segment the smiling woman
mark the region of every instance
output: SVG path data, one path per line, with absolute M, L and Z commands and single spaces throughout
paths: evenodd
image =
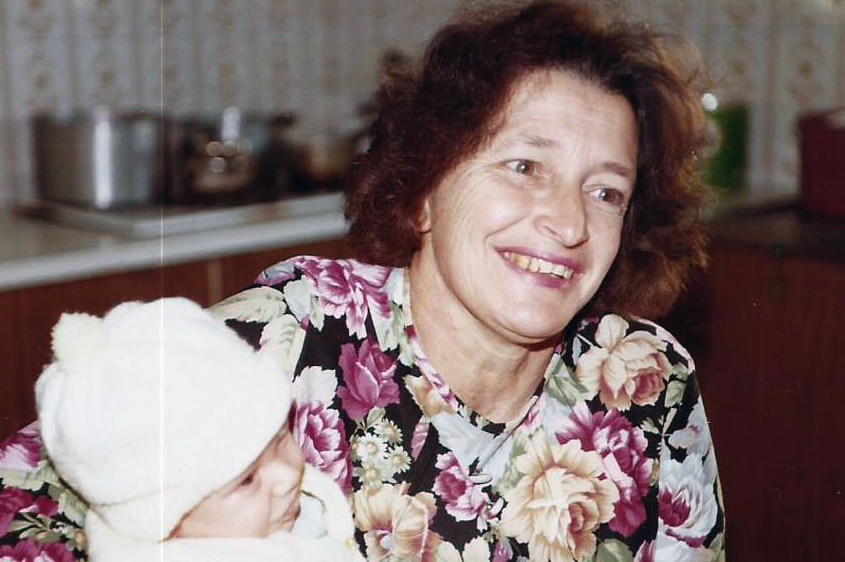
M 503 111 L 503 120 L 489 141 L 449 172 L 423 204 L 421 247 L 410 263 L 410 288 L 418 334 L 430 360 L 440 367 L 440 374 L 471 408 L 494 421 L 508 421 L 518 414 L 542 377 L 543 368 L 536 369 L 534 376 L 511 376 L 528 356 L 545 366 L 549 360 L 554 340 L 595 295 L 616 257 L 622 232 L 624 207 L 633 194 L 637 151 L 637 127 L 631 107 L 623 97 L 611 94 L 568 72 L 554 69 L 529 75 L 518 84 Z M 526 346 L 546 347 L 546 353 L 526 352 Z M 462 374 L 472 364 L 477 374 L 469 378 Z M 514 371 L 498 369 L 510 362 Z M 442 330 L 443 325 L 453 327 L 454 333 Z M 458 365 L 450 357 L 465 357 Z M 492 359 L 499 368 L 485 367 Z M 485 353 L 472 353 L 481 346 Z
M 465 13 L 436 34 L 418 66 L 397 67 L 382 83 L 369 151 L 351 169 L 345 203 L 355 261 L 301 256 L 268 267 L 249 288 L 212 308 L 244 337 L 294 373 L 294 432 L 309 464 L 332 476 L 351 497 L 361 551 L 371 560 L 613 560 L 631 562 L 721 559 L 724 546 L 724 518 L 715 458 L 690 356 L 667 331 L 642 317 L 665 313 L 704 257 L 704 240 L 698 218 L 708 193 L 695 174 L 705 123 L 694 69 L 672 56 L 678 45 L 646 27 L 624 22 L 605 23 L 583 2 L 550 0 L 484 5 L 482 11 Z

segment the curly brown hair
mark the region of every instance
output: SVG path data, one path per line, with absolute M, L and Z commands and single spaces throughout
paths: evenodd
M 378 115 L 372 129 L 370 149 L 351 168 L 347 186 L 346 215 L 350 222 L 348 242 L 355 258 L 372 263 L 399 267 L 408 265 L 421 244 L 418 220 L 425 200 L 451 170 L 482 147 L 495 132 L 515 85 L 532 73 L 545 70 L 567 70 L 612 94 L 621 95 L 631 104 L 639 127 L 639 144 L 636 187 L 624 223 L 622 241 L 616 261 L 586 313 L 609 311 L 653 317 L 667 313 L 694 271 L 706 264 L 706 240 L 700 218 L 702 208 L 710 201 L 709 189 L 699 180 L 697 156 L 706 147 L 705 116 L 699 99 L 705 85 L 697 52 L 681 38 L 659 33 L 646 26 L 621 20 L 606 22 L 583 2 L 542 0 L 524 4 L 485 5 L 479 11 L 463 13 L 433 36 L 420 65 L 395 69 L 380 87 L 377 97 Z

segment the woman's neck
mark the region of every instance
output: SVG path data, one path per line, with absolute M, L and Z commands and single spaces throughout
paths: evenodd
M 474 411 L 493 422 L 509 422 L 521 415 L 543 377 L 552 355 L 556 342 L 545 342 L 528 346 L 508 341 L 485 326 L 453 301 L 445 302 L 451 293 L 444 287 L 415 283 L 414 267 L 407 269 L 412 317 L 418 339 L 426 357 L 453 392 Z

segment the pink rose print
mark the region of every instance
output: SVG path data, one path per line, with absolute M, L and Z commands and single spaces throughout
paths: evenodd
M 31 507 L 22 511 L 30 512 L 49 517 L 53 517 L 58 514 L 58 502 L 48 497 L 38 497 Z
M 295 267 L 298 259 L 289 259 L 275 264 L 262 271 L 255 280 L 255 283 L 263 285 L 272 285 L 279 284 L 291 279 L 295 276 Z
M 635 557 L 634 562 L 655 562 L 655 542 L 650 541 L 642 544 Z
M 37 423 L 33 423 L 19 431 L 0 444 L 0 468 L 19 470 L 28 470 L 36 468 L 39 462 L 41 455 L 41 446 Z
M 57 502 L 47 497 L 41 497 L 34 499 L 33 495 L 26 491 L 14 488 L 8 488 L 0 491 L 0 536 L 4 535 L 8 532 L 9 526 L 15 515 L 15 514 L 23 512 L 50 517 L 55 516 L 58 512 L 58 506 Z
M 422 418 L 415 427 L 412 435 L 411 448 L 411 453 L 412 459 L 416 461 L 426 441 L 430 427 L 429 423 Z
M 450 452 L 438 456 L 436 465 L 441 471 L 436 478 L 433 490 L 444 501 L 447 512 L 459 521 L 466 521 L 476 519 L 479 531 L 485 531 L 488 525 L 486 510 L 489 499 L 488 495 L 477 485 L 468 480 L 467 474 L 459 464 L 454 454 Z
M 346 494 L 351 491 L 351 473 L 349 465 L 349 446 L 343 426 L 337 411 L 327 409 L 324 404 L 317 402 L 295 404 L 295 416 L 293 424 L 293 433 L 302 449 L 307 463 L 318 468 L 336 480 Z
M 506 541 L 498 541 L 493 550 L 491 562 L 508 562 L 514 559 L 514 555 L 512 547 L 510 543 Z
M 381 351 L 376 344 L 365 339 L 357 353 L 353 344 L 342 345 L 339 362 L 345 385 L 340 387 L 337 393 L 344 409 L 353 420 L 364 419 L 371 409 L 399 402 L 399 388 L 393 377 L 396 366 L 395 362 Z
M 681 464 L 672 460 L 665 460 L 661 466 L 661 477 L 658 498 L 659 517 L 667 527 L 666 534 L 693 548 L 701 547 L 717 519 L 719 509 L 713 488 L 715 473 L 708 469 L 700 456 L 689 453 Z
M 629 324 L 617 315 L 606 315 L 600 322 L 595 336 L 597 345 L 579 356 L 575 376 L 592 394 L 598 393 L 601 401 L 608 409 L 628 410 L 632 404 L 643 405 L 656 403 L 672 368 L 664 352 L 667 343 L 644 329 L 628 333 Z
M 16 562 L 74 562 L 76 558 L 66 545 L 58 542 L 41 545 L 32 540 L 25 540 L 13 546 L 6 545 L 0 546 L 0 560 Z
M 17 489 L 11 488 L 0 491 L 0 536 L 5 535 L 15 514 L 19 512 L 25 507 L 32 505 L 33 501 L 32 495 L 27 492 Z
M 390 274 L 392 268 L 362 264 L 349 260 L 332 260 L 310 257 L 302 259 L 298 265 L 313 284 L 324 311 L 327 315 L 338 318 L 345 316 L 349 333 L 354 334 L 363 339 L 366 334 L 365 323 L 369 309 L 383 318 L 390 315 L 388 297 L 382 289 Z
M 609 524 L 611 529 L 627 537 L 639 528 L 646 518 L 643 500 L 648 491 L 653 461 L 646 457 L 647 441 L 642 431 L 635 427 L 615 409 L 607 413 L 599 412 L 591 415 L 585 403 L 580 403 L 573 411 L 566 426 L 556 433 L 557 441 L 562 444 L 573 439 L 579 440 L 584 451 L 596 451 L 601 455 L 606 472 L 619 490 L 620 500 L 616 503 L 614 517 Z

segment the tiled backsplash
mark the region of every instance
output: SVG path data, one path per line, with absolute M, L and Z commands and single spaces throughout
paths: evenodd
M 119 109 L 141 108 L 174 114 L 219 109 L 231 105 L 262 111 L 292 110 L 320 124 L 335 124 L 355 115 L 356 108 L 372 94 L 380 55 L 390 47 L 414 54 L 432 32 L 465 0 L 0 0 L 0 201 L 32 197 L 32 167 L 27 117 L 41 111 L 68 113 L 106 104 Z M 798 165 L 795 117 L 803 109 L 845 105 L 845 16 L 845 0 L 602 0 L 603 4 L 691 37 L 711 66 L 724 98 L 748 103 L 751 110 L 749 181 L 752 189 L 786 191 L 795 189 Z

